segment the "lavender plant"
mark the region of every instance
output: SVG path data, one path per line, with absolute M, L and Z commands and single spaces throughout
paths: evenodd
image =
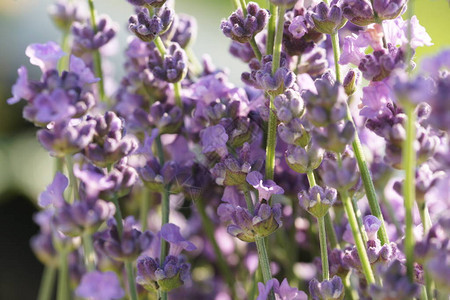
M 38 299 L 51 300 L 56 283 L 58 300 L 81 298 L 101 300 L 116 299 L 309 299 L 448 299 L 450 276 L 449 211 L 450 50 L 445 50 L 416 67 L 414 49 L 432 44 L 431 39 L 413 13 L 413 1 L 368 0 L 315 1 L 270 0 L 266 7 L 244 0 L 234 1 L 236 10 L 216 27 L 230 42 L 230 53 L 248 64 L 249 70 L 241 74 L 243 85 L 231 84 L 225 71 L 216 68 L 206 58 L 199 68 L 190 48 L 197 30 L 194 18 L 174 12 L 171 1 L 129 0 L 137 12 L 127 20 L 131 37 L 125 53 L 123 80 L 110 91 L 104 88 L 105 77 L 114 76 L 102 68 L 102 49 L 116 37 L 117 26 L 106 16 L 98 17 L 93 1 L 89 0 L 90 19 L 79 13 L 78 2 L 59 1 L 50 9 L 50 16 L 64 36 L 64 43 L 31 44 L 25 51 L 31 62 L 42 70 L 40 78 L 30 79 L 26 67 L 20 67 L 8 104 L 26 101 L 22 116 L 36 126 L 39 143 L 55 158 L 56 171 L 52 183 L 39 195 L 40 212 L 34 217 L 41 230 L 31 241 L 31 247 L 45 267 Z

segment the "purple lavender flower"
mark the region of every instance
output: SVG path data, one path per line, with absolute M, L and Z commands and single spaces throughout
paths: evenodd
M 306 20 L 304 16 L 300 15 L 295 17 L 294 18 L 291 22 L 288 28 L 289 32 L 291 33 L 294 38 L 299 39 L 303 37 L 308 31 L 308 28 L 306 24 Z
M 125 291 L 121 288 L 119 279 L 115 273 L 111 271 L 106 272 L 92 271 L 84 275 L 80 284 L 75 291 L 77 296 L 94 300 L 105 300 L 120 299 L 125 296 Z
M 250 44 L 248 43 L 242 43 L 234 41 L 233 40 L 231 44 L 230 45 L 229 51 L 233 56 L 242 60 L 243 62 L 248 63 L 251 59 L 255 58 L 255 55 L 253 50 Z
M 372 54 L 364 56 L 360 61 L 358 68 L 361 71 L 364 78 L 371 81 L 380 81 L 389 76 L 392 71 L 397 68 L 400 68 L 404 66 L 404 52 L 401 48 L 397 48 L 389 44 L 387 50 L 385 49 L 374 51 Z
M 328 68 L 328 61 L 326 51 L 324 48 L 317 47 L 309 52 L 304 54 L 301 58 L 301 62 L 299 65 L 297 70 L 299 74 L 297 76 L 297 81 L 303 91 L 309 89 L 305 87 L 305 76 L 302 77 L 301 75 L 310 75 L 310 77 L 317 77 L 321 76 L 325 73 Z M 313 82 L 310 86 L 314 86 Z M 312 79 L 309 80 L 312 81 Z
M 364 217 L 363 222 L 365 229 L 366 232 L 369 240 L 373 240 L 377 239 L 377 233 L 381 225 L 381 221 L 379 219 L 372 215 L 368 215 Z
M 346 121 L 339 124 L 329 124 L 328 126 L 321 128 L 314 128 L 312 136 L 314 142 L 320 147 L 326 150 L 331 151 L 337 153 L 342 153 L 345 149 L 347 145 L 351 144 L 354 138 L 355 134 L 355 129 L 354 124 L 350 121 Z
M 309 144 L 310 140 L 310 127 L 309 123 L 308 123 L 303 120 L 298 118 L 294 118 L 288 124 L 282 123 L 278 126 L 278 133 L 281 139 L 288 144 L 297 145 L 302 146 L 300 147 L 305 147 Z
M 183 115 L 180 107 L 174 105 L 169 103 L 162 103 L 158 101 L 150 105 L 149 113 L 143 109 L 137 108 L 134 110 L 133 115 L 135 121 L 139 126 L 140 130 L 145 130 L 151 128 L 157 128 L 159 133 L 159 134 L 174 133 L 178 132 L 179 129 L 182 124 Z
M 273 180 L 265 180 L 264 181 L 263 176 L 260 172 L 256 171 L 252 171 L 247 175 L 246 180 L 250 185 L 254 188 L 258 190 L 259 200 L 260 203 L 264 199 L 268 201 L 269 201 L 272 195 L 277 194 L 283 194 L 284 192 L 283 188 L 282 188 L 276 184 Z
M 370 2 L 366 0 L 344 0 L 341 4 L 341 8 L 343 12 L 345 17 L 351 22 L 356 25 L 361 26 L 365 26 L 370 24 L 375 23 L 375 19 L 373 10 Z
M 114 219 L 108 219 L 108 228 L 104 231 L 94 234 L 94 245 L 96 249 L 113 259 L 119 261 L 133 261 L 144 251 L 149 248 L 154 237 L 149 231 L 141 232 L 136 227 L 136 222 L 132 216 L 128 216 L 123 223 L 123 231 L 120 236 Z
M 86 19 L 87 15 L 86 11 L 83 8 L 79 3 L 75 3 L 65 0 L 59 0 L 55 3 L 51 4 L 48 8 L 48 13 L 54 24 L 60 29 L 64 31 L 69 30 L 72 23 L 76 22 L 80 22 Z
M 171 43 L 168 47 L 167 52 L 162 58 L 161 54 L 157 51 L 153 52 L 149 60 L 149 68 L 158 79 L 172 83 L 179 82 L 186 76 L 187 72 L 187 62 L 188 60 L 184 50 L 176 43 Z
M 356 183 L 358 179 L 358 174 L 356 166 L 356 160 L 351 157 L 347 156 L 342 159 L 342 163 L 340 166 L 337 161 L 329 159 L 323 161 L 320 171 L 321 176 L 325 184 L 334 188 L 338 190 L 341 189 L 348 189 Z
M 404 7 L 405 9 L 407 0 L 374 0 L 373 3 L 373 8 L 379 19 L 384 20 L 394 19 L 398 17 L 403 11 L 404 13 Z
M 170 245 L 169 251 L 169 255 L 176 256 L 180 255 L 182 250 L 191 251 L 195 250 L 196 246 L 192 243 L 183 238 L 180 232 L 180 228 L 172 223 L 167 223 L 162 226 L 160 234 L 163 239 L 167 241 Z
M 305 110 L 304 102 L 302 98 L 298 92 L 292 89 L 287 89 L 284 93 L 279 95 L 274 98 L 274 106 L 275 106 L 278 119 L 282 122 L 288 122 L 292 120 L 292 118 L 300 118 L 304 114 Z
M 259 294 L 256 300 L 265 300 L 270 299 L 269 295 L 272 291 L 275 295 L 276 299 L 295 300 L 304 300 L 308 299 L 307 295 L 303 291 L 299 291 L 296 287 L 290 287 L 287 279 L 284 279 L 280 285 L 279 281 L 276 278 L 269 280 L 265 285 L 259 281 L 258 286 Z
M 131 16 L 129 19 L 129 29 L 141 40 L 146 42 L 150 42 L 154 40 L 157 36 L 161 35 L 167 31 L 172 23 L 174 19 L 174 11 L 166 7 L 150 18 L 148 9 L 146 8 L 141 9 L 136 16 Z
M 317 218 L 325 216 L 329 208 L 335 203 L 337 195 L 337 191 L 335 189 L 327 187 L 323 188 L 317 185 L 312 187 L 308 191 L 304 190 L 298 193 L 298 197 L 300 206 Z
M 309 283 L 309 289 L 311 296 L 313 300 L 343 300 L 345 292 L 343 284 L 341 278 L 335 275 L 331 280 L 325 280 L 321 282 L 314 278 Z
M 27 69 L 23 66 L 17 70 L 19 76 L 16 82 L 13 86 L 12 89 L 12 93 L 13 97 L 9 98 L 6 102 L 11 105 L 16 103 L 20 101 L 22 99 L 24 99 L 28 101 L 34 96 L 34 92 L 29 84 L 28 77 L 28 73 Z
M 63 205 L 57 208 L 52 220 L 57 230 L 58 230 L 69 236 L 80 236 L 84 234 L 93 234 L 100 226 L 105 221 L 113 216 L 115 212 L 115 207 L 113 203 L 98 199 L 99 200 L 92 201 L 84 200 L 75 202 L 71 204 L 64 202 Z
M 450 133 L 450 114 L 448 113 L 450 108 L 450 103 L 449 99 L 450 91 L 450 75 L 447 73 L 439 77 L 436 83 L 436 90 L 429 101 L 432 108 L 431 115 L 428 120 L 433 126 L 437 128 L 445 131 Z
M 404 266 L 396 259 L 382 274 L 383 283 L 383 287 L 374 285 L 370 285 L 370 294 L 376 299 L 384 300 L 393 299 L 407 300 L 418 296 L 420 289 L 419 285 L 415 283 L 411 283 L 406 275 L 406 270 Z
M 290 168 L 298 173 L 306 173 L 314 170 L 319 167 L 321 163 L 323 158 L 324 150 L 318 147 L 314 143 L 304 148 L 300 146 L 293 145 L 289 145 L 285 153 L 285 158 L 286 162 Z
M 155 291 L 159 290 L 164 291 L 170 291 L 183 285 L 190 282 L 190 266 L 182 256 L 178 257 L 176 256 L 168 255 L 164 261 L 163 265 L 159 266 L 159 259 L 146 256 L 137 260 L 137 273 L 136 282 L 144 287 L 147 291 Z
M 42 72 L 45 73 L 46 71 L 56 69 L 58 62 L 61 57 L 65 56 L 65 54 L 57 43 L 51 41 L 44 44 L 32 44 L 27 47 L 25 53 L 30 59 L 30 63 L 34 65 L 39 66 Z
M 390 112 L 388 107 L 393 105 L 391 100 L 392 94 L 390 87 L 383 81 L 376 82 L 371 82 L 368 86 L 363 88 L 363 93 L 362 102 L 360 105 L 362 108 L 359 115 L 369 118 L 373 118 Z
M 270 0 L 270 2 L 276 6 L 284 7 L 286 9 L 293 7 L 297 1 L 298 0 Z
M 168 39 L 170 38 L 171 41 L 179 44 L 181 48 L 185 49 L 192 44 L 196 37 L 197 33 L 197 23 L 195 18 L 191 16 L 183 14 L 178 14 L 180 15 L 175 15 L 175 19 L 171 27 L 167 32 L 162 35 L 163 38 Z
M 343 13 L 340 7 L 336 5 L 337 1 L 333 1 L 329 7 L 325 2 L 321 2 L 309 11 L 307 15 L 307 19 L 314 25 L 316 30 L 322 33 L 327 34 L 332 34 L 336 33 L 339 29 L 343 27 L 348 20 L 343 16 Z
M 346 93 L 349 97 L 355 93 L 356 89 L 360 82 L 361 73 L 358 70 L 350 69 L 345 77 L 343 81 L 343 85 Z
M 74 120 L 70 122 L 63 121 L 54 123 L 52 127 L 48 129 L 42 129 L 37 132 L 37 136 L 39 141 L 46 150 L 50 152 L 50 155 L 58 157 L 63 157 L 66 155 L 74 154 L 83 150 L 92 140 L 94 133 L 95 122 L 91 121 L 78 120 Z
M 279 69 L 272 75 L 272 55 L 265 55 L 260 62 L 256 59 L 252 59 L 249 64 L 251 72 L 250 73 L 246 72 L 242 73 L 241 78 L 243 82 L 258 89 L 264 90 L 274 95 L 280 94 L 286 89 L 293 86 L 295 82 L 295 74 L 289 70 L 287 59 L 282 56 Z
M 330 73 L 325 73 L 321 78 L 316 80 L 315 85 L 318 93 L 315 93 L 308 91 L 303 94 L 303 97 L 306 102 L 306 105 L 308 113 L 306 115 L 309 121 L 313 124 L 319 127 L 337 123 L 345 117 L 346 113 L 346 96 L 345 91 L 342 85 L 332 79 Z
M 202 153 L 217 153 L 221 157 L 225 157 L 228 153 L 227 146 L 228 136 L 225 129 L 222 125 L 217 125 L 209 127 L 203 129 L 200 133 L 200 137 L 202 142 L 203 148 Z
M 361 60 L 365 55 L 363 48 L 358 46 L 356 42 L 357 40 L 356 36 L 354 35 L 349 35 L 344 38 L 343 46 L 342 48 L 342 52 L 339 60 L 339 64 L 344 65 L 350 63 L 351 63 L 358 66 L 359 65 Z
M 72 27 L 73 40 L 72 51 L 76 56 L 80 57 L 87 53 L 90 53 L 94 51 L 99 49 L 111 41 L 115 36 L 117 32 L 117 27 L 108 16 L 103 16 L 98 19 L 96 31 L 89 22 L 84 24 L 80 23 L 74 23 Z
M 268 21 L 269 17 L 267 10 L 260 8 L 255 2 L 250 2 L 247 6 L 247 14 L 245 17 L 241 7 L 231 14 L 231 16 L 227 20 L 223 20 L 221 24 L 221 29 L 224 35 L 232 39 L 241 43 L 245 43 L 250 41 L 256 34 L 263 30 L 266 25 Z
M 134 151 L 137 147 L 137 142 L 134 137 L 128 136 L 123 136 L 123 121 L 113 112 L 109 111 L 103 116 L 88 117 L 87 120 L 93 120 L 96 122 L 94 140 L 85 149 L 85 154 L 87 158 L 100 167 L 104 167 L 113 164 Z
M 66 176 L 59 172 L 57 172 L 51 184 L 47 186 L 46 190 L 39 195 L 38 200 L 38 204 L 42 207 L 54 206 L 55 207 L 61 206 L 65 201 L 64 196 L 64 192 L 67 187 L 69 182 Z
M 73 55 L 71 55 L 69 65 L 69 70 L 79 76 L 79 81 L 81 86 L 83 86 L 86 84 L 91 84 L 100 81 L 100 78 L 95 77 L 94 73 L 92 71 L 85 63 L 82 59 L 77 57 Z
M 168 0 L 128 0 L 129 3 L 136 6 L 148 6 L 156 8 L 162 7 L 166 2 Z

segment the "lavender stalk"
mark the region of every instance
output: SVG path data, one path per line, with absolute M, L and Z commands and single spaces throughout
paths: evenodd
M 43 273 L 39 290 L 37 299 L 40 300 L 48 300 L 52 299 L 54 285 L 55 281 L 56 273 L 56 268 L 52 266 L 47 266 L 47 264 L 44 268 L 44 272 Z

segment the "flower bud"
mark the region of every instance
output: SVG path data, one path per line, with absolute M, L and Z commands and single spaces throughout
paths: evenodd
M 337 195 L 337 191 L 335 189 L 327 187 L 323 188 L 317 185 L 310 188 L 308 192 L 306 191 L 302 191 L 298 194 L 299 204 L 306 210 L 311 214 L 317 218 L 321 218 L 325 216 L 328 211 L 329 207 L 333 205 L 336 200 Z
M 332 280 L 325 280 L 321 282 L 314 278 L 310 281 L 309 285 L 309 289 L 311 296 L 313 300 L 343 300 L 345 292 L 343 284 L 341 278 L 338 276 L 333 276 Z
M 326 34 L 330 35 L 335 33 L 344 26 L 347 20 L 343 15 L 341 8 L 336 5 L 332 5 L 329 7 L 325 2 L 321 2 L 312 9 L 312 10 L 307 16 L 311 22 L 315 25 L 315 29 L 320 32 Z
M 350 69 L 346 76 L 345 77 L 343 83 L 344 89 L 347 95 L 348 96 L 349 96 L 353 95 L 356 90 L 356 89 L 360 82 L 361 73 L 358 70 Z
M 285 158 L 286 162 L 291 169 L 298 173 L 307 173 L 314 170 L 319 167 L 321 163 L 323 158 L 324 150 L 316 146 L 311 145 L 305 148 L 300 146 L 292 145 L 288 145 L 288 148 L 285 153 Z

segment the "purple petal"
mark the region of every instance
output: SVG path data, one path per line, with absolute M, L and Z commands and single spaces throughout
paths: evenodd
M 9 98 L 6 102 L 11 105 L 16 103 L 20 101 L 21 99 L 30 100 L 32 97 L 33 93 L 30 89 L 28 85 L 28 76 L 27 69 L 23 66 L 17 70 L 19 76 L 17 79 L 16 83 L 13 85 L 12 89 L 12 93 L 13 97 Z
M 170 248 L 169 255 L 178 256 L 183 249 L 188 251 L 192 251 L 196 249 L 196 246 L 192 243 L 184 239 L 180 232 L 180 228 L 172 223 L 166 223 L 161 229 L 161 237 L 165 240 L 170 243 Z
M 83 60 L 73 55 L 72 54 L 70 58 L 69 69 L 70 71 L 76 73 L 79 77 L 81 85 L 88 84 L 96 83 L 96 82 L 100 81 L 100 78 L 95 77 L 93 73 L 89 67 L 87 67 Z
M 38 200 L 38 204 L 42 207 L 47 207 L 51 205 L 59 206 L 65 202 L 64 197 L 64 192 L 68 185 L 68 180 L 66 176 L 59 172 L 57 172 L 52 183 L 48 186 L 45 191 L 40 194 Z
M 44 44 L 32 44 L 27 47 L 25 53 L 30 59 L 30 64 L 36 65 L 40 67 L 43 73 L 49 70 L 56 69 L 59 59 L 65 55 L 65 54 L 57 43 L 51 41 Z
M 104 300 L 119 299 L 125 296 L 125 291 L 121 288 L 119 280 L 117 276 L 114 272 L 110 271 L 104 273 L 97 271 L 92 271 L 94 272 L 87 273 L 83 276 L 80 284 L 76 290 L 76 295 L 80 297 L 98 300 Z

